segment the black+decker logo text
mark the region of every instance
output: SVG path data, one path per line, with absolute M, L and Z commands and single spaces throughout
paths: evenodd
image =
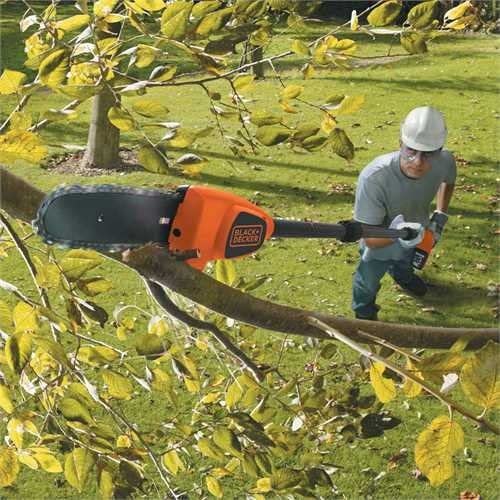
M 262 225 L 238 225 L 233 227 L 230 238 L 229 245 L 231 247 L 255 246 L 260 245 L 263 234 L 264 229 Z

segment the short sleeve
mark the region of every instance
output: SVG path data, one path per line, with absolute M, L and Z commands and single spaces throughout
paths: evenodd
M 457 173 L 457 169 L 455 160 L 453 154 L 449 151 L 444 151 L 445 156 L 446 168 L 445 172 L 444 181 L 447 184 L 455 184 Z
M 356 191 L 354 211 L 354 219 L 359 222 L 372 225 L 379 225 L 383 224 L 387 211 L 383 199 L 382 191 L 380 187 L 372 178 L 361 175 L 358 180 L 358 183 Z

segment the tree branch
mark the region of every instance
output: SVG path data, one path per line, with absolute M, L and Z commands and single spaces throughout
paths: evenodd
M 281 305 L 259 299 L 227 286 L 175 259 L 166 248 L 149 245 L 140 249 L 127 252 L 124 263 L 133 268 L 147 279 L 155 281 L 178 293 L 219 313 L 245 323 L 273 331 L 330 340 L 332 338 L 319 328 L 310 325 L 308 319 L 313 316 L 358 342 L 367 342 L 367 338 L 358 334 L 359 329 L 402 347 L 449 348 L 458 339 L 466 335 L 472 338 L 467 348 L 476 349 L 485 344 L 488 340 L 499 341 L 499 330 L 495 328 L 450 328 L 407 325 L 342 318 L 318 312 L 304 310 Z M 0 194 L 1 206 L 12 215 L 27 221 L 33 219 L 45 194 L 0 166 Z M 120 259 L 116 254 L 110 254 L 111 259 Z
M 150 280 L 145 280 L 147 286 L 152 295 L 157 302 L 164 310 L 189 326 L 195 328 L 209 331 L 219 342 L 227 350 L 251 372 L 257 381 L 262 382 L 264 379 L 264 375 L 248 356 L 232 343 L 228 337 L 214 324 L 194 318 L 184 311 L 183 311 L 174 304 L 159 284 Z

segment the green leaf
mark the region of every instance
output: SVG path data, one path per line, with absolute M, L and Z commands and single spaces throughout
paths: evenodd
M 380 27 L 388 25 L 395 21 L 399 15 L 402 7 L 402 3 L 401 0 L 388 0 L 376 8 L 368 15 L 367 19 L 369 24 L 374 27 Z
M 272 126 L 262 126 L 258 128 L 255 136 L 259 142 L 266 146 L 273 146 L 277 144 L 281 143 L 287 140 L 290 136 L 290 132 L 286 129 L 282 127 Z
M 184 463 L 179 456 L 176 450 L 171 450 L 162 456 L 162 463 L 173 475 L 177 475 L 180 469 L 182 471 L 187 470 Z
M 148 145 L 144 145 L 139 149 L 138 156 L 138 160 L 139 164 L 143 166 L 147 170 L 154 173 L 158 173 L 163 174 L 168 172 L 168 166 L 167 162 L 164 157 L 157 149 L 152 146 Z
M 251 113 L 250 120 L 251 123 L 259 127 L 269 125 L 273 125 L 281 123 L 282 118 L 281 116 L 272 114 L 266 111 L 262 110 L 256 110 Z
M 152 99 L 142 98 L 137 100 L 132 103 L 132 110 L 142 116 L 152 118 L 157 117 L 161 117 L 169 112 L 169 111 L 164 105 L 157 101 Z
M 115 484 L 114 486 L 113 470 L 108 466 L 99 469 L 98 474 L 99 488 L 99 492 L 103 500 L 111 500 L 114 498 Z
M 98 266 L 103 262 L 103 258 L 94 250 L 74 249 L 66 253 L 59 263 L 62 271 L 69 280 L 77 280 L 90 270 Z
M 226 259 L 221 260 L 217 260 L 215 264 L 215 276 L 217 280 L 231 287 L 235 282 L 237 277 L 235 267 L 233 261 Z
M 30 334 L 26 333 L 16 333 L 7 339 L 5 346 L 5 354 L 7 363 L 12 371 L 19 374 L 21 372 L 31 356 L 32 348 L 32 343 Z
M 94 423 L 94 419 L 92 417 L 89 410 L 81 401 L 74 398 L 64 397 L 60 402 L 59 409 L 66 420 L 80 422 L 87 425 Z
M 316 151 L 320 149 L 327 143 L 328 139 L 327 137 L 321 136 L 311 136 L 313 137 L 308 137 L 302 141 L 302 147 L 303 147 L 309 151 Z
M 40 260 L 40 263 L 37 267 L 37 271 L 36 280 L 38 285 L 43 288 L 50 289 L 57 289 L 61 281 L 61 274 L 59 268 L 56 264 L 43 264 Z
M 161 354 L 165 353 L 171 345 L 167 340 L 162 338 L 154 334 L 146 333 L 141 335 L 137 338 L 135 342 L 135 346 L 136 350 L 139 355 L 144 356 L 149 359 L 155 359 Z
M 438 486 L 454 475 L 454 469 L 452 458 L 455 453 L 464 448 L 464 434 L 462 429 L 458 423 L 451 420 L 447 414 L 434 419 L 429 426 L 418 437 L 415 449 L 415 455 L 416 465 L 427 478 L 432 486 Z
M 125 377 L 113 371 L 109 370 L 104 370 L 101 374 L 103 381 L 107 385 L 109 394 L 111 397 L 122 400 L 129 400 L 132 398 L 133 386 L 131 382 Z
M 128 111 L 118 106 L 114 106 L 109 109 L 107 116 L 110 122 L 117 128 L 121 131 L 129 131 L 135 129 L 135 121 Z
M 0 77 L 0 95 L 7 95 L 17 93 L 25 81 L 27 77 L 24 73 L 17 71 L 5 69 Z
M 370 370 L 370 380 L 373 387 L 378 398 L 382 403 L 386 403 L 390 401 L 396 397 L 396 389 L 394 381 L 390 379 L 383 377 L 383 373 L 385 369 L 384 363 L 376 362 L 371 365 Z
M 216 445 L 223 450 L 228 452 L 234 456 L 238 458 L 242 457 L 241 449 L 241 445 L 238 439 L 231 429 L 221 426 L 219 426 L 214 429 L 213 436 L 213 440 Z
M 296 471 L 289 469 L 280 469 L 271 475 L 271 486 L 273 490 L 283 490 L 297 486 L 301 482 L 302 478 L 301 474 Z
M 12 314 L 9 307 L 5 301 L 1 300 L 0 301 L 0 329 L 5 330 L 9 330 L 11 329 L 13 325 L 12 318 Z
M 465 362 L 460 374 L 460 382 L 464 392 L 471 402 L 485 409 L 500 408 L 500 346 L 496 343 L 491 341 Z
M 426 43 L 426 36 L 420 33 L 414 32 L 403 31 L 400 36 L 400 40 L 401 44 L 406 51 L 411 54 L 419 54 L 427 52 L 428 49 Z
M 2 384 L 0 384 L 0 408 L 8 414 L 10 414 L 14 411 L 14 407 L 11 396 L 9 388 Z
M 75 15 L 65 19 L 57 21 L 55 25 L 57 29 L 61 30 L 67 33 L 73 31 L 78 30 L 88 25 L 90 20 L 90 16 L 86 14 L 78 14 L 80 15 Z
M 304 87 L 300 85 L 288 85 L 281 91 L 281 95 L 282 99 L 287 100 L 294 99 L 298 97 L 303 91 Z
M 299 55 L 308 56 L 310 55 L 310 51 L 308 47 L 305 43 L 300 40 L 294 40 L 292 44 L 291 49 L 295 54 Z
M 193 5 L 192 2 L 183 1 L 174 2 L 168 3 L 162 15 L 161 22 L 161 32 L 166 38 L 174 40 L 182 40 L 186 34 L 190 13 Z
M 207 15 L 201 20 L 197 27 L 195 31 L 198 36 L 202 37 L 206 37 L 212 33 L 221 29 L 229 20 L 231 16 L 233 11 L 233 7 L 227 7 L 222 9 L 218 10 Z
M 69 52 L 65 49 L 58 49 L 47 56 L 41 63 L 39 69 L 39 77 L 41 82 L 45 85 L 52 88 L 56 88 L 62 84 L 66 79 L 70 64 L 69 63 Z
M 14 308 L 12 316 L 15 328 L 15 333 L 32 332 L 37 331 L 39 327 L 38 322 L 38 317 L 37 310 L 32 306 L 24 302 L 18 302 Z
M 344 130 L 339 128 L 335 128 L 330 134 L 329 141 L 332 147 L 333 152 L 345 159 L 350 160 L 354 159 L 354 146 L 347 135 Z
M 20 469 L 18 461 L 16 454 L 13 449 L 4 447 L 0 447 L 0 487 L 6 487 L 12 485 L 16 480 Z
M 14 162 L 20 159 L 36 164 L 40 162 L 47 155 L 48 151 L 46 147 L 42 142 L 40 136 L 32 132 L 24 130 L 13 129 L 4 134 L 0 135 L 0 156 L 4 162 Z
M 407 21 L 411 24 L 413 28 L 418 29 L 423 29 L 429 26 L 437 16 L 439 12 L 439 8 L 440 4 L 439 0 L 431 0 L 422 2 L 416 5 L 410 10 L 408 14 Z
M 85 485 L 94 466 L 95 461 L 93 453 L 87 449 L 81 448 L 75 448 L 71 453 L 66 456 L 64 470 L 65 477 L 69 484 L 82 493 L 84 489 Z
M 214 477 L 210 475 L 207 475 L 205 481 L 206 479 L 206 482 L 207 488 L 210 493 L 217 498 L 223 498 L 223 491 L 220 482 Z

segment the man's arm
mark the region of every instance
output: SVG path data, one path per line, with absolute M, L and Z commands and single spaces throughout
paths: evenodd
M 447 213 L 450 202 L 455 188 L 455 184 L 450 184 L 443 182 L 440 187 L 437 193 L 436 200 L 436 210 L 442 212 Z

